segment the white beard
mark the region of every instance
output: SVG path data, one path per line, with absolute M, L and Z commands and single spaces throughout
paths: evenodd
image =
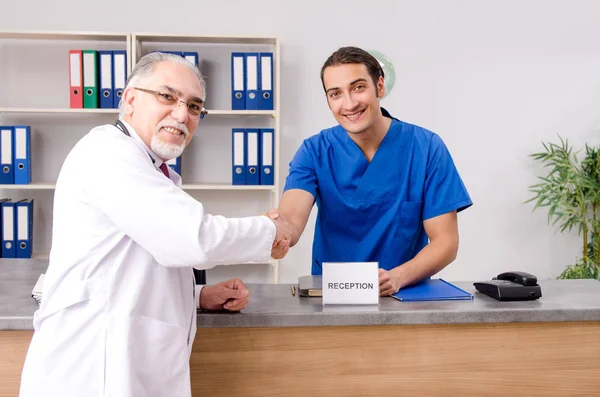
M 157 135 L 153 135 L 151 139 L 151 150 L 159 157 L 165 161 L 167 161 L 180 156 L 183 152 L 185 147 L 185 143 L 178 145 L 170 144 L 163 141 L 159 139 Z

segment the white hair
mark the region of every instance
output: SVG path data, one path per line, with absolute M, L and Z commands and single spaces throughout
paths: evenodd
M 206 95 L 206 83 L 204 78 L 198 68 L 188 60 L 180 56 L 174 54 L 159 52 L 153 52 L 144 56 L 138 61 L 128 79 L 123 90 L 123 94 L 120 99 L 119 104 L 119 115 L 123 116 L 125 111 L 123 99 L 125 90 L 130 86 L 135 86 L 152 75 L 155 66 L 162 62 L 171 62 L 183 65 L 187 67 L 194 72 L 200 83 L 202 89 L 203 101 L 205 101 Z

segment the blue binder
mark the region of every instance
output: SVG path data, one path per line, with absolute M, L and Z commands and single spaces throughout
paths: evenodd
M 15 203 L 9 200 L 1 203 L 0 208 L 2 215 L 1 225 L 2 247 L 1 252 L 2 258 L 16 258 L 15 241 Z
M 15 229 L 16 237 L 16 258 L 31 258 L 32 254 L 33 219 L 33 209 L 34 199 L 29 200 L 26 199 L 15 202 L 16 225 Z
M 246 75 L 245 54 L 240 52 L 233 52 L 231 55 L 231 75 L 232 97 L 232 110 L 246 110 Z
M 166 162 L 166 164 L 180 176 L 181 176 L 181 156 L 179 156 Z
M 259 56 L 260 73 L 259 88 L 259 110 L 274 110 L 273 85 L 273 53 L 260 53 Z
M 246 110 L 259 110 L 259 100 L 258 91 L 260 78 L 260 74 L 258 57 L 258 53 L 245 53 L 246 86 Z
M 13 163 L 14 165 L 13 142 L 14 128 L 11 126 L 0 126 L 0 184 L 14 184 L 14 172 Z
M 418 283 L 401 289 L 396 293 L 391 296 L 401 301 L 409 302 L 420 301 L 433 301 L 456 300 L 473 300 L 473 295 L 442 279 L 428 279 Z
M 270 128 L 260 129 L 260 185 L 274 185 L 274 129 Z
M 113 55 L 113 51 L 108 51 L 103 50 L 98 51 L 99 63 L 100 99 L 100 108 L 113 108 L 114 104 L 113 93 L 114 95 L 114 74 Z
M 14 161 L 14 184 L 29 184 L 31 181 L 31 135 L 30 126 L 13 126 L 14 133 L 13 138 L 14 145 L 13 147 Z
M 113 67 L 114 71 L 113 80 L 113 108 L 118 108 L 123 92 L 127 78 L 127 57 L 126 51 L 122 50 L 114 50 L 113 53 Z
M 183 52 L 179 51 L 152 51 L 155 52 L 160 52 L 164 53 L 177 55 L 183 57 Z
M 246 183 L 246 147 L 245 129 L 241 128 L 232 128 L 232 185 L 245 185 Z
M 246 185 L 260 185 L 260 172 L 259 159 L 260 155 L 259 136 L 259 129 L 248 128 L 246 131 L 245 145 L 246 143 Z
M 198 53 L 196 52 L 183 52 L 183 57 L 189 61 L 193 64 L 198 67 Z

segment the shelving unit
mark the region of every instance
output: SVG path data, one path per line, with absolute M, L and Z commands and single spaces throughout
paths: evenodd
M 203 194 L 213 190 L 221 191 L 224 195 L 228 192 L 237 191 L 235 200 L 240 201 L 247 197 L 243 192 L 270 192 L 270 200 L 265 202 L 264 211 L 278 206 L 280 191 L 278 177 L 279 163 L 280 129 L 280 45 L 277 37 L 202 36 L 173 35 L 157 33 L 132 33 L 131 44 L 132 59 L 136 62 L 144 55 L 152 51 L 191 51 L 198 52 L 200 70 L 207 80 L 207 104 L 208 114 L 205 120 L 201 121 L 192 143 L 182 154 L 182 168 L 183 188 L 204 202 Z M 186 160 L 198 153 L 206 154 L 206 146 L 220 148 L 222 154 L 227 153 L 227 156 L 214 155 L 213 161 L 219 165 L 211 168 L 206 164 L 194 169 L 206 169 L 227 170 L 226 174 L 221 172 L 219 179 L 231 180 L 231 162 L 230 155 L 232 127 L 253 127 L 274 128 L 274 156 L 275 184 L 271 186 L 259 185 L 234 186 L 229 183 L 202 183 L 190 182 L 186 174 L 192 174 L 191 180 L 205 179 L 190 170 L 190 165 Z M 273 53 L 273 80 L 274 110 L 231 110 L 231 71 L 230 60 L 231 52 L 266 50 Z M 272 269 L 271 280 L 276 283 L 279 281 L 279 262 L 271 260 Z M 200 144 L 195 141 L 207 131 L 215 132 Z M 213 116 L 231 116 L 222 121 L 220 117 L 215 122 Z M 251 212 L 245 215 L 259 215 Z M 251 122 L 255 125 L 246 125 Z
M 54 190 L 56 185 L 52 182 L 48 182 L 44 183 L 41 183 L 33 183 L 26 185 L 12 185 L 8 184 L 0 185 L 0 190 Z
M 244 191 L 272 191 L 274 188 L 270 185 L 238 185 L 216 184 L 211 184 L 191 183 L 189 184 L 183 184 L 182 187 L 185 190 L 205 190 L 228 191 L 233 191 L 237 190 Z M 4 189 L 7 190 L 55 190 L 55 183 L 50 182 L 42 183 L 33 183 L 26 185 L 0 185 L 0 190 Z
M 40 114 L 44 113 L 65 114 L 117 114 L 119 109 L 82 109 L 60 108 L 14 108 L 4 107 L 0 109 L 0 113 L 25 113 Z
M 60 108 L 20 108 L 0 107 L 0 113 L 33 113 L 37 114 L 42 113 L 71 114 L 118 114 L 118 109 L 82 109 Z M 225 110 L 212 110 L 208 109 L 209 115 L 212 116 L 266 116 L 277 117 L 275 111 L 259 111 Z
M 67 50 L 83 48 L 96 49 L 125 49 L 127 53 L 127 74 L 129 75 L 140 57 L 153 50 L 173 50 L 199 52 L 199 69 L 208 80 L 207 101 L 208 116 L 201 122 L 194 138 L 182 156 L 182 169 L 183 189 L 204 203 L 230 204 L 231 209 L 206 211 L 227 216 L 251 216 L 278 206 L 280 188 L 278 175 L 280 156 L 280 45 L 277 37 L 194 36 L 143 33 L 6 31 L 0 33 L 0 85 L 4 87 L 0 97 L 0 125 L 31 125 L 32 141 L 32 183 L 25 185 L 0 185 L 0 196 L 15 198 L 34 197 L 34 258 L 47 258 L 51 240 L 52 202 L 56 179 L 65 157 L 76 142 L 96 125 L 112 123 L 119 109 L 69 109 Z M 230 53 L 236 51 L 267 51 L 273 53 L 273 82 L 274 110 L 231 110 Z M 231 185 L 231 130 L 236 127 L 274 128 L 274 185 Z M 269 275 L 273 283 L 279 280 L 278 261 L 271 260 Z
M 127 40 L 127 48 L 131 48 L 129 43 L 130 35 L 129 33 L 108 32 L 88 32 L 84 31 L 64 32 L 36 31 L 0 31 L 0 39 L 29 40 L 46 40 L 57 41 L 61 40 L 74 41 L 116 41 Z
M 131 71 L 131 36 L 129 32 L 60 32 L 38 31 L 0 31 L 0 85 L 2 89 L 0 96 L 0 125 L 31 125 L 32 184 L 24 185 L 0 185 L 0 195 L 15 200 L 26 198 L 34 199 L 33 258 L 47 259 L 51 241 L 52 205 L 56 179 L 63 161 L 70 149 L 93 126 L 108 122 L 118 114 L 118 109 L 73 109 L 69 108 L 68 49 L 118 49 L 127 51 L 127 73 Z

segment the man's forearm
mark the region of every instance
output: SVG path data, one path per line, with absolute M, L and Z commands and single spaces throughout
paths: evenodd
M 291 238 L 290 247 L 292 247 L 297 244 L 302 234 L 303 230 L 303 228 L 301 228 L 293 222 L 290 222 L 291 230 Z
M 456 258 L 458 247 L 458 242 L 451 238 L 445 240 L 443 239 L 432 241 L 425 247 L 411 260 L 389 271 L 394 277 L 398 277 L 400 281 L 400 288 L 416 283 L 439 272 Z
M 308 220 L 315 199 L 312 194 L 307 191 L 300 189 L 290 189 L 283 193 L 278 208 L 279 214 L 287 220 L 290 226 L 291 236 L 290 247 L 296 245 L 302 234 Z

